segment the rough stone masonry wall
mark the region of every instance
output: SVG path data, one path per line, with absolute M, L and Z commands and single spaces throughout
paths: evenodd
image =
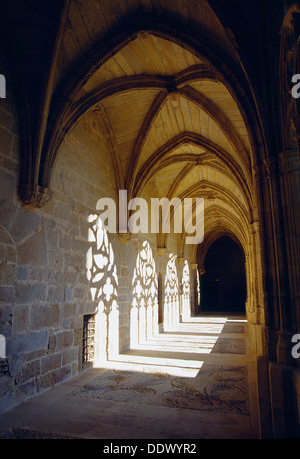
M 6 358 L 0 361 L 0 413 L 75 375 L 82 370 L 82 339 L 83 315 L 93 313 L 97 310 L 97 302 L 91 300 L 91 283 L 87 280 L 86 257 L 90 244 L 88 240 L 88 216 L 94 214 L 98 198 L 105 197 L 116 198 L 114 171 L 107 144 L 95 116 L 92 112 L 83 118 L 69 137 L 62 150 L 57 163 L 51 186 L 53 197 L 45 207 L 31 211 L 22 206 L 17 195 L 17 188 L 19 168 L 19 142 L 18 117 L 15 103 L 9 93 L 7 99 L 1 99 L 0 108 L 0 332 L 6 339 Z M 119 282 L 118 293 L 120 350 L 128 349 L 130 342 L 130 307 L 132 300 L 132 279 L 138 252 L 144 239 L 148 239 L 155 250 L 156 244 L 156 235 L 137 235 L 127 244 L 120 244 L 116 235 L 110 238 L 114 250 Z M 157 268 L 163 278 L 169 254 L 159 257 L 154 249 Z M 177 245 L 171 236 L 168 245 L 175 254 Z M 153 183 L 147 191 L 153 193 Z
M 89 245 L 87 239 L 88 229 L 87 216 L 95 211 L 96 203 L 100 196 L 115 196 L 113 173 L 106 144 L 94 119 L 84 119 L 69 138 L 58 161 L 52 183 L 53 199 L 42 209 L 30 211 L 23 207 L 17 198 L 17 185 L 19 164 L 18 124 L 16 106 L 9 94 L 0 103 L 0 308 L 0 333 L 6 337 L 6 353 L 9 369 L 0 373 L 0 412 L 76 374 L 81 370 L 82 329 L 82 315 L 95 311 L 96 305 L 91 301 L 90 288 L 86 275 L 86 255 Z M 7 369 L 6 363 L 2 361 L 1 368 Z

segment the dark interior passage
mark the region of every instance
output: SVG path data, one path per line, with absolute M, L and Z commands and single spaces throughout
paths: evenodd
M 245 256 L 240 246 L 229 237 L 222 237 L 215 241 L 208 251 L 205 260 L 205 273 L 201 278 L 201 303 L 200 307 L 201 311 L 245 312 L 246 290 Z

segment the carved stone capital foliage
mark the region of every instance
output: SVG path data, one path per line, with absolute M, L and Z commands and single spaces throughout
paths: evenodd
M 33 208 L 39 208 L 45 206 L 49 201 L 52 197 L 52 193 L 50 189 L 46 187 L 42 187 L 36 184 L 19 184 L 19 195 L 21 200 L 26 207 Z

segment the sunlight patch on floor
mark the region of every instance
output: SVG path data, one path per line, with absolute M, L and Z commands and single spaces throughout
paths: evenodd
M 94 366 L 95 368 L 119 370 L 122 371 L 126 371 L 139 372 L 153 374 L 166 374 L 172 376 L 176 376 L 190 378 L 195 378 L 199 372 L 204 363 L 203 361 L 188 361 L 176 359 L 170 359 L 154 358 L 143 356 L 119 355 L 118 360 L 114 360 L 100 363 Z
M 98 361 L 93 367 L 150 373 L 158 373 L 191 378 L 196 378 L 204 363 L 203 359 L 204 355 L 209 356 L 220 338 L 226 324 L 235 323 L 247 323 L 245 319 L 211 316 L 205 316 L 201 317 L 192 317 L 177 325 L 168 331 L 160 333 L 147 339 L 142 344 L 141 342 L 125 352 L 110 358 L 109 361 Z M 197 353 L 199 356 L 199 361 L 197 358 Z

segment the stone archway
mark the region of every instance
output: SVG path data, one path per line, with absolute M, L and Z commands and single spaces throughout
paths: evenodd
M 205 258 L 205 273 L 201 279 L 201 311 L 240 312 L 245 313 L 245 304 L 247 296 L 245 261 L 245 256 L 239 245 L 229 237 L 223 236 L 215 241 L 211 246 L 208 251 Z

